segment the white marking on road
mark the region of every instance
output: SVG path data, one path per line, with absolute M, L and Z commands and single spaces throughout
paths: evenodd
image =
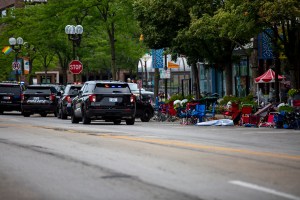
M 281 192 L 271 189 L 267 188 L 257 185 L 249 183 L 236 180 L 232 180 L 234 181 L 229 181 L 229 183 L 236 185 L 242 186 L 243 187 L 250 188 L 256 190 L 262 191 L 268 193 L 279 196 L 289 199 L 294 200 L 300 200 L 300 197 L 299 197 L 289 194 Z

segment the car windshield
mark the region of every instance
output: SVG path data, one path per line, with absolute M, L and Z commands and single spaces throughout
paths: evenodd
M 128 83 L 129 87 L 130 87 L 131 91 L 138 91 L 139 89 L 137 84 L 135 83 Z M 143 90 L 145 89 L 141 88 L 142 91 L 145 91 Z
M 81 86 L 71 86 L 68 92 L 66 93 L 69 95 L 77 95 L 79 90 L 81 89 Z
M 109 83 L 111 84 L 101 83 L 97 83 L 94 91 L 96 93 L 130 93 L 130 90 L 127 84 L 113 84 Z
M 7 93 L 20 94 L 20 86 L 18 85 L 0 85 L 0 93 Z
M 37 94 L 35 93 L 46 94 L 57 93 L 56 89 L 52 87 L 31 87 L 29 86 L 25 92 L 27 94 Z

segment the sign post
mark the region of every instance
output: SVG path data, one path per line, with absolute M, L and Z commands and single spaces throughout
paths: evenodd
M 78 60 L 72 60 L 69 65 L 69 70 L 74 76 L 74 82 L 79 82 L 76 79 L 76 75 L 81 73 L 83 69 L 83 67 L 82 63 Z
M 16 77 L 16 81 L 19 81 L 19 71 L 21 67 L 21 65 L 18 61 L 14 61 L 12 64 L 12 68 L 15 72 Z

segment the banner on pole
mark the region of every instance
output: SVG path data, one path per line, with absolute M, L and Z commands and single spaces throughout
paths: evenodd
M 25 57 L 23 58 L 24 64 L 24 73 L 25 75 L 29 74 L 30 68 L 29 58 Z
M 151 50 L 152 58 L 152 64 L 153 68 L 164 68 L 164 64 L 163 59 L 164 50 L 162 49 L 153 49 Z

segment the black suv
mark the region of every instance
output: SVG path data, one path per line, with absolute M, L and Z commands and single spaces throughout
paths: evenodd
M 1 82 L 0 85 L 0 114 L 3 114 L 4 111 L 21 111 L 21 96 L 24 90 L 25 90 L 25 86 L 22 84 L 15 82 Z
M 71 111 L 69 110 L 67 106 L 71 103 L 74 97 L 78 95 L 78 93 L 82 87 L 82 84 L 68 84 L 65 88 L 63 93 L 60 99 L 59 100 L 57 107 L 57 117 L 63 119 L 67 119 L 67 117 L 71 115 Z
M 58 100 L 61 95 L 61 93 L 56 90 L 55 86 L 51 85 L 29 85 L 22 95 L 21 106 L 22 109 L 22 113 L 24 117 L 28 117 L 32 114 L 37 113 L 41 115 L 41 116 L 46 118 L 47 114 L 53 113 L 56 117 L 57 115 L 57 106 Z
M 128 83 L 132 93 L 136 96 L 136 118 L 140 118 L 142 122 L 149 122 L 150 120 L 154 115 L 154 109 L 153 105 L 154 101 L 154 93 L 150 91 L 146 91 L 145 89 L 141 88 L 141 90 L 138 89 L 138 85 L 135 83 Z
M 84 124 L 89 124 L 93 120 L 102 119 L 100 120 L 111 121 L 115 124 L 120 124 L 121 120 L 125 120 L 127 125 L 133 125 L 135 121 L 135 117 L 136 107 L 135 97 L 132 93 L 127 83 L 123 82 L 113 81 L 89 81 L 84 84 L 79 93 L 78 96 L 73 99 L 72 104 L 72 109 L 73 111 L 71 115 L 72 123 L 78 123 L 81 119 Z

